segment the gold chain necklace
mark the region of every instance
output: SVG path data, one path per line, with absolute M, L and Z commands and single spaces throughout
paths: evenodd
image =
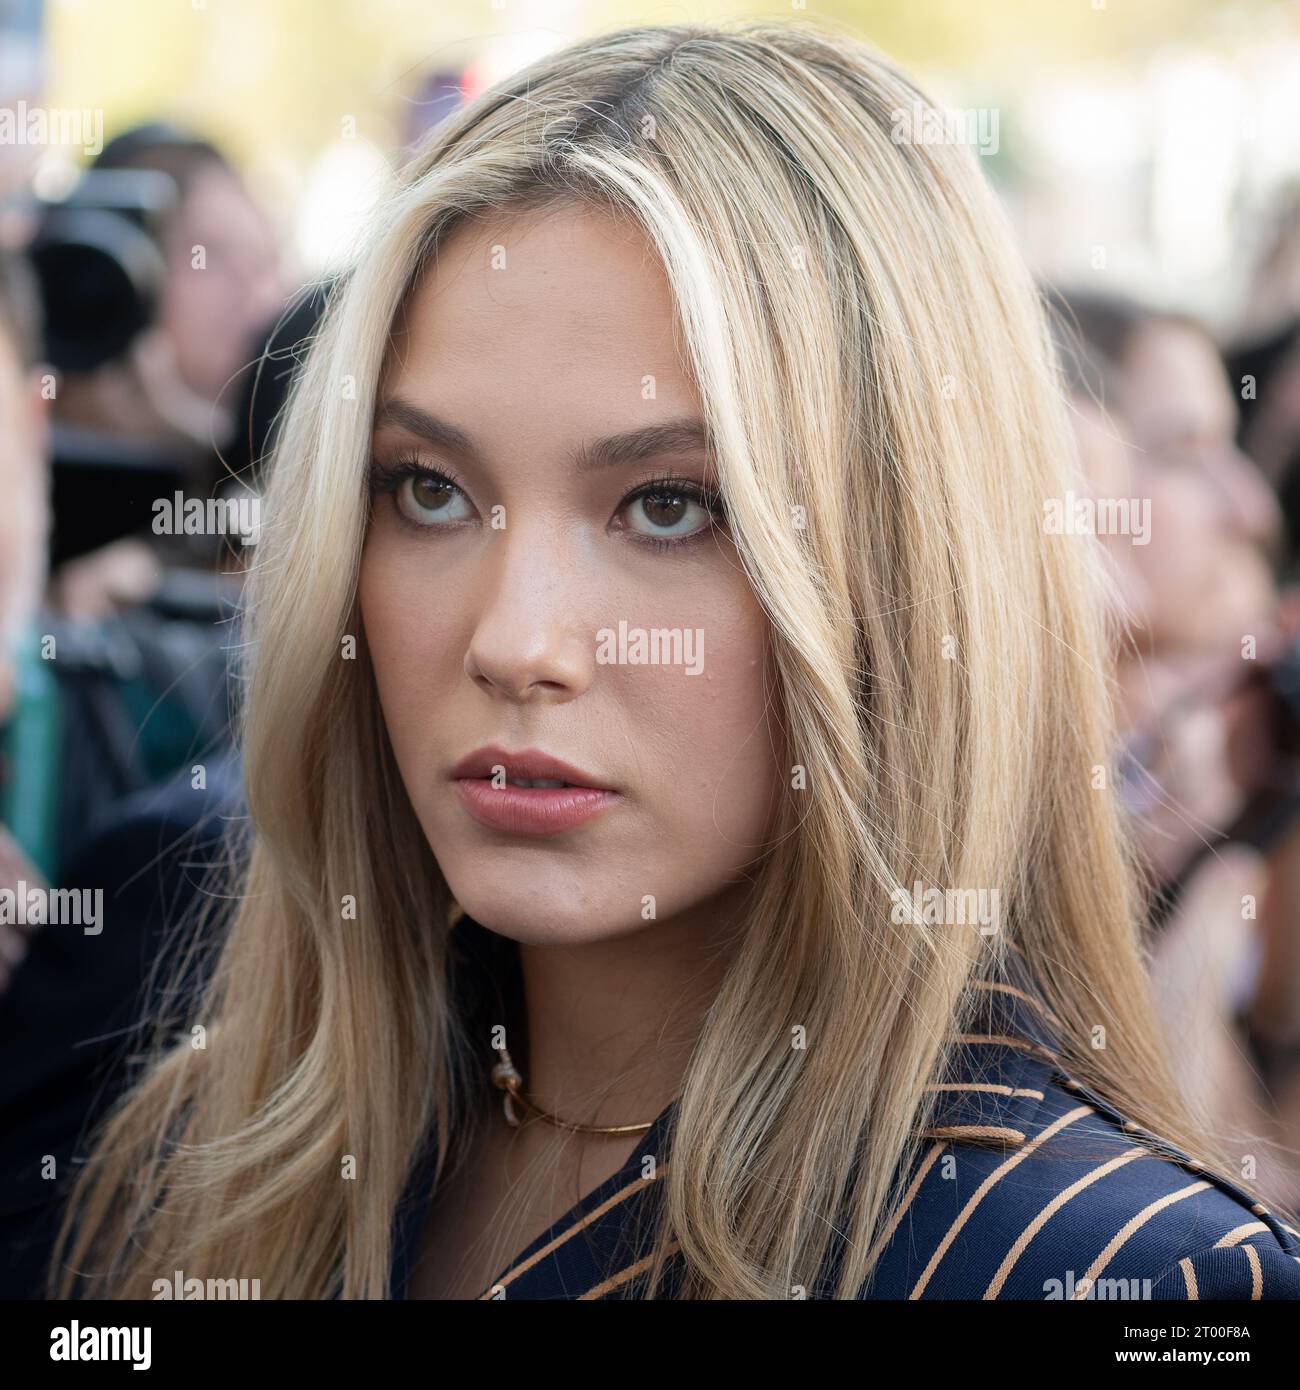
M 491 1078 L 494 1085 L 505 1092 L 503 1106 L 506 1120 L 513 1127 L 518 1127 L 521 1122 L 513 1107 L 516 1103 L 542 1120 L 564 1130 L 591 1134 L 620 1135 L 646 1132 L 653 1126 L 653 1121 L 640 1124 L 612 1126 L 587 1126 L 563 1120 L 544 1110 L 529 1099 L 523 1089 L 523 1081 L 505 1048 L 497 1048 L 500 1059 L 492 1068 Z

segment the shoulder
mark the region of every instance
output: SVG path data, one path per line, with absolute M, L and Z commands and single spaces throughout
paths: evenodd
M 969 1067 L 943 1085 L 943 1104 L 910 1175 L 867 1297 L 970 1299 L 1300 1299 L 1300 1232 L 1229 1179 L 1143 1133 L 1094 1093 L 1061 1071 L 1052 1058 L 1030 1040 L 972 1039 Z

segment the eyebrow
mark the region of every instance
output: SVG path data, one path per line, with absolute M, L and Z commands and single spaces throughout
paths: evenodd
M 664 454 L 700 451 L 712 452 L 709 430 L 702 421 L 687 416 L 604 437 L 578 448 L 571 456 L 575 471 L 580 474 L 634 463 Z M 375 425 L 393 424 L 423 439 L 434 447 L 481 464 L 482 455 L 470 437 L 456 426 L 400 398 L 388 398 L 376 412 Z

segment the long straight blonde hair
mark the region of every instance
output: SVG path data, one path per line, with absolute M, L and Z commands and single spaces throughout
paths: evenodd
M 1071 1071 L 1144 1127 L 1227 1171 L 1176 1097 L 1150 1013 L 1132 870 L 1108 775 L 1112 739 L 1092 542 L 1044 535 L 1043 502 L 1069 486 L 1072 450 L 1046 323 L 999 206 L 968 147 L 907 132 L 906 114 L 935 109 L 907 78 L 857 40 L 803 23 L 640 28 L 595 37 L 542 60 L 478 97 L 437 128 L 402 176 L 329 307 L 295 390 L 269 476 L 256 567 L 249 580 L 242 741 L 252 834 L 235 910 L 189 1036 L 164 1035 L 146 1072 L 108 1119 L 73 1194 L 52 1279 L 95 1296 L 142 1296 L 159 1272 L 260 1278 L 263 1297 L 387 1296 L 392 1218 L 422 1137 L 433 1130 L 445 1166 L 467 1125 L 467 1035 L 449 984 L 449 893 L 395 772 L 356 609 L 373 408 L 396 314 L 445 235 L 463 220 L 579 201 L 639 224 L 664 264 L 713 438 L 735 546 L 771 624 L 772 675 L 797 776 L 756 877 L 746 927 L 681 1084 L 652 1275 L 675 1243 L 685 1260 L 684 1298 L 779 1298 L 818 1280 L 838 1226 L 847 1237 L 830 1297 L 853 1297 L 866 1285 L 898 1192 L 893 1177 L 913 1156 L 974 979 L 1009 945 L 1020 950 L 1061 1027 L 1061 1055 Z M 993 951 L 979 933 L 892 921 L 893 893 L 916 884 L 998 888 L 1003 908 Z

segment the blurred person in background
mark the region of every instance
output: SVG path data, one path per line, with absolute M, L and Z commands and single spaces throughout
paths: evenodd
M 233 427 L 228 389 L 231 380 L 253 355 L 259 336 L 284 305 L 286 289 L 281 277 L 279 254 L 271 227 L 230 162 L 208 141 L 160 122 L 129 129 L 109 142 L 94 163 L 94 170 L 146 170 L 165 174 L 176 184 L 177 201 L 162 221 L 159 236 L 167 270 L 155 322 L 135 340 L 127 357 L 82 377 L 70 376 L 61 391 L 57 415 L 62 420 L 143 440 L 193 448 L 204 460 L 229 440 Z
M 1126 742 L 1126 798 L 1154 889 L 1150 948 L 1154 990 L 1180 1085 L 1217 1132 L 1250 1132 L 1260 1137 L 1259 1172 L 1275 1189 L 1300 1194 L 1300 1177 L 1287 1133 L 1285 1089 L 1265 1038 L 1277 1015 L 1276 989 L 1264 962 L 1294 971 L 1298 921 L 1283 888 L 1286 848 L 1273 842 L 1287 821 L 1271 807 L 1277 790 L 1295 787 L 1295 771 L 1274 720 L 1277 698 L 1264 675 L 1278 670 L 1287 650 L 1270 566 L 1280 538 L 1279 509 L 1259 470 L 1235 447 L 1236 406 L 1220 359 L 1206 331 L 1186 317 L 1156 314 L 1121 299 L 1067 295 L 1057 314 L 1081 464 L 1093 495 L 1149 503 L 1149 531 L 1138 545 L 1128 536 L 1103 536 L 1119 596 L 1112 618 L 1119 719 Z
M 1216 345 L 1206 330 L 1191 317 L 1151 312 L 1117 298 L 1077 295 L 1068 297 L 1069 310 L 1088 346 L 1107 367 L 1104 405 L 1123 426 L 1132 451 L 1133 480 L 1165 522 L 1152 530 L 1150 545 L 1132 548 L 1146 585 L 1146 606 L 1132 633 L 1144 651 L 1190 656 L 1228 649 L 1240 661 L 1240 638 L 1247 633 L 1272 633 L 1276 601 L 1272 564 L 1280 541 L 1281 519 L 1276 500 L 1257 466 L 1236 446 L 1237 403 Z
M 94 769 L 105 757 L 82 757 L 72 775 L 86 832 L 62 859 L 61 882 L 103 888 L 106 930 L 93 940 L 55 928 L 27 936 L 14 932 L 22 964 L 8 989 L 0 985 L 0 1297 L 36 1297 L 57 1226 L 59 1189 L 42 1164 L 51 1155 L 56 1176 L 74 1167 L 82 1140 L 132 1077 L 131 1059 L 145 1043 L 141 1031 L 159 1007 L 162 988 L 175 1004 L 174 970 L 194 919 L 207 905 L 201 882 L 223 853 L 226 832 L 245 817 L 238 760 L 220 738 L 214 743 L 208 733 L 173 751 L 189 753 L 177 774 L 143 786 L 139 766 L 122 767 L 127 794 L 107 799 L 95 793 Z M 277 324 L 247 378 L 239 415 L 242 422 L 232 468 L 265 463 L 294 374 L 304 360 L 329 288 L 301 295 Z M 156 743 L 153 699 L 174 700 L 175 691 L 162 688 L 107 722 L 120 735 L 119 755 Z M 191 698 L 199 693 L 194 676 L 220 690 L 222 674 L 211 654 L 181 680 Z M 79 636 L 124 625 L 122 615 L 72 629 Z M 180 966 L 185 989 L 198 989 L 198 960 Z M 21 876 L 0 854 L 0 882 Z M 183 626 L 179 631 L 220 649 L 200 632 Z M 142 637 L 143 613 L 131 618 Z M 121 700 L 101 698 L 105 712 Z M 160 683 L 175 678 L 162 666 Z
M 271 227 L 230 162 L 207 140 L 162 122 L 126 130 L 106 145 L 80 188 L 64 205 L 54 205 L 36 255 L 54 268 L 46 273 L 47 291 L 74 321 L 60 336 L 73 342 L 56 403 L 56 470 L 89 457 L 105 471 L 118 470 L 130 487 L 136 463 L 174 471 L 176 487 L 200 499 L 212 496 L 230 482 L 220 455 L 235 435 L 239 377 L 286 302 L 279 253 Z M 60 610 L 74 617 L 95 618 L 156 591 L 166 559 L 183 564 L 211 562 L 211 547 L 192 537 L 157 538 L 146 531 L 149 518 L 138 503 L 132 532 L 65 559 L 57 568 L 51 594 Z M 139 302 L 126 305 L 142 321 L 106 359 L 90 345 L 105 328 L 76 301 L 61 296 L 70 248 L 83 236 L 101 258 L 120 256 L 140 281 Z M 158 205 L 131 205 L 141 184 L 132 174 L 164 180 L 170 195 Z M 141 482 L 141 501 L 172 490 L 159 482 Z M 140 267 L 156 259 L 153 281 Z
M 42 605 L 49 534 L 48 386 L 54 377 L 44 360 L 40 306 L 35 278 L 22 255 L 0 253 L 0 704 L 0 889 L 20 897 L 51 887 L 102 891 L 102 914 L 92 935 L 61 921 L 33 925 L 7 910 L 0 918 L 0 1297 L 27 1297 L 38 1287 L 53 1220 L 49 1158 L 61 1173 L 72 1163 L 77 1136 L 117 1094 L 154 974 L 165 954 L 168 926 L 184 919 L 198 900 L 197 877 L 216 849 L 207 828 L 225 813 L 238 814 L 237 770 L 227 751 L 225 656 L 217 629 L 136 607 L 93 621 L 68 622 Z
M 30 632 L 40 604 L 45 578 L 49 517 L 45 376 L 40 359 L 39 308 L 35 286 L 21 259 L 10 251 L 0 251 L 0 731 L 10 731 L 31 678 L 19 655 L 30 640 Z M 0 740 L 0 806 L 11 814 L 32 809 L 29 797 L 49 794 L 40 786 L 28 787 L 27 760 L 20 765 L 7 738 Z M 39 884 L 42 877 L 0 816 L 0 887 L 12 888 L 21 881 Z M 0 993 L 27 951 L 27 927 L 12 923 L 0 923 Z M 19 797 L 11 794 L 22 783 Z
M 1188 780 L 1191 812 L 1148 827 L 1147 855 L 1162 879 L 1172 879 L 1184 868 L 1208 829 L 1228 824 L 1245 806 L 1274 762 L 1272 749 L 1246 735 L 1263 733 L 1264 692 L 1250 690 L 1261 670 L 1271 669 L 1287 649 L 1274 575 L 1283 526 L 1277 502 L 1261 473 L 1235 444 L 1236 404 L 1222 362 L 1208 333 L 1189 317 L 1152 313 L 1119 298 L 1072 294 L 1064 302 L 1064 317 L 1091 356 L 1090 382 L 1077 384 L 1074 395 L 1084 412 L 1102 410 L 1127 462 L 1127 495 L 1149 503 L 1150 530 L 1140 543 L 1113 546 L 1127 563 L 1129 605 L 1118 671 L 1120 718 L 1144 764 L 1175 731 L 1174 713 L 1213 706 L 1232 718 L 1224 729 L 1227 780 L 1214 785 L 1204 772 Z
M 1299 183 L 1285 190 L 1278 200 L 1272 232 L 1252 278 L 1252 285 L 1227 357 L 1230 374 L 1241 400 L 1240 440 L 1243 448 L 1257 463 L 1278 495 L 1287 524 L 1285 576 L 1288 608 L 1296 606 L 1295 587 L 1300 579 L 1300 187 Z
M 0 752 L 3 756 L 0 819 L 41 877 L 56 885 L 96 822 L 115 802 L 149 788 L 229 742 L 229 695 L 221 628 L 208 621 L 137 604 L 97 620 L 68 620 L 43 602 L 49 535 L 48 393 L 54 375 L 44 360 L 39 304 L 31 271 L 21 255 L 0 252 L 0 485 L 5 504 L 0 510 Z
M 18 254 L 0 250 L 0 500 L 0 672 L 0 717 L 11 709 L 13 697 L 12 647 L 18 635 L 27 629 L 40 604 L 45 583 L 49 527 L 48 424 L 48 371 L 39 360 L 39 306 L 30 273 Z

